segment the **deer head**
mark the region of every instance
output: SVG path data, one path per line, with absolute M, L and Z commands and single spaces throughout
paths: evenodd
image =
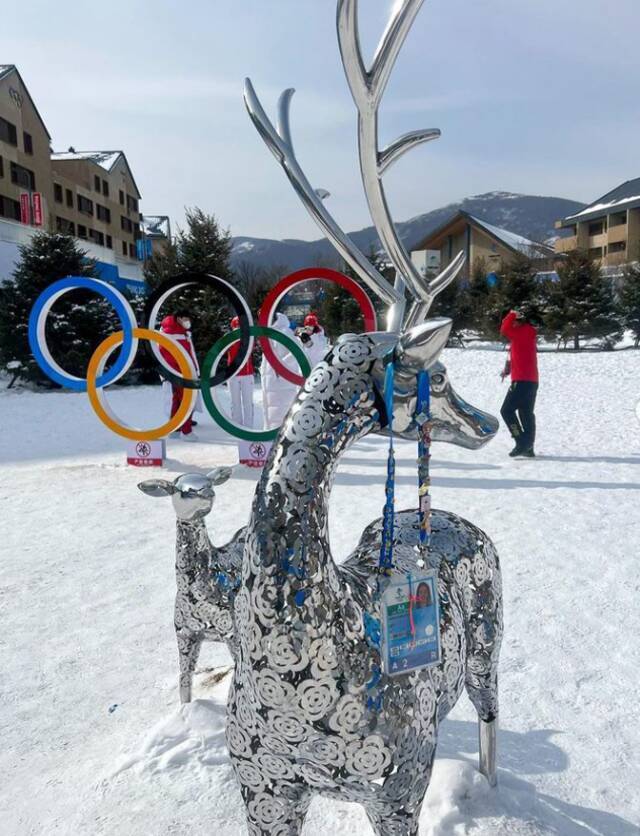
M 198 473 L 188 473 L 180 475 L 172 482 L 161 479 L 154 479 L 145 481 L 138 484 L 138 488 L 148 495 L 156 497 L 171 496 L 177 519 L 183 521 L 190 521 L 203 518 L 211 511 L 215 498 L 214 486 L 220 485 L 229 479 L 232 474 L 232 469 L 228 467 L 218 467 L 205 475 Z
M 244 100 L 250 117 L 259 133 L 282 167 L 306 209 L 351 268 L 372 291 L 390 306 L 386 334 L 371 334 L 381 354 L 392 351 L 396 365 L 393 431 L 405 437 L 416 437 L 417 430 L 412 417 L 415 410 L 417 373 L 432 366 L 445 343 L 452 323 L 448 320 L 435 320 L 423 325 L 434 298 L 456 278 L 466 259 L 462 251 L 438 276 L 427 280 L 415 268 L 397 233 L 384 192 L 383 175 L 401 155 L 418 145 L 439 138 L 440 131 L 432 128 L 416 130 L 400 136 L 385 148 L 380 148 L 378 138 L 378 109 L 398 53 L 423 0 L 402 0 L 396 4 L 368 69 L 364 63 L 358 33 L 357 0 L 337 0 L 337 33 L 345 73 L 357 110 L 359 163 L 365 195 L 376 231 L 396 271 L 396 281 L 392 287 L 338 225 L 323 202 L 328 195 L 325 189 L 313 189 L 296 157 L 290 127 L 290 105 L 294 90 L 286 89 L 279 98 L 277 125 L 273 125 L 261 104 L 250 80 L 245 80 Z M 499 426 L 496 419 L 464 402 L 449 385 L 444 367 L 440 364 L 433 369 L 432 394 L 433 440 L 449 441 L 467 447 L 478 447 L 494 436 Z M 372 373 L 375 381 L 383 367 L 379 362 Z M 405 312 L 407 291 L 412 303 Z

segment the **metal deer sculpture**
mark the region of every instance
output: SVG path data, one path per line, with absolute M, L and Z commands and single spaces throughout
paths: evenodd
M 328 539 L 329 496 L 338 461 L 351 444 L 368 433 L 387 429 L 400 437 L 417 438 L 415 417 L 417 375 L 427 368 L 445 377 L 436 361 L 450 330 L 450 320 L 436 319 L 421 325 L 436 294 L 454 278 L 463 258 L 429 283 L 416 274 L 391 222 L 381 183 L 382 172 L 406 149 L 435 135 L 428 131 L 407 135 L 380 152 L 377 147 L 377 108 L 393 62 L 422 0 L 398 3 L 369 70 L 364 68 L 357 31 L 356 0 L 338 0 L 338 34 L 347 76 L 358 110 L 359 151 L 364 184 L 376 228 L 400 277 L 395 288 L 387 285 L 333 221 L 295 159 L 288 120 L 289 90 L 281 97 L 278 130 L 271 124 L 247 80 L 245 94 L 250 115 L 311 213 L 360 277 L 392 307 L 389 332 L 343 336 L 311 373 L 289 411 L 255 493 L 243 560 L 241 584 L 233 605 L 238 652 L 228 706 L 227 743 L 245 803 L 250 835 L 281 836 L 299 834 L 313 793 L 363 804 L 376 834 L 396 836 L 415 834 L 435 755 L 438 727 L 465 687 L 480 717 L 480 768 L 494 784 L 498 654 L 502 634 L 500 577 L 497 553 L 488 538 L 470 523 L 449 513 L 434 510 L 428 562 L 437 571 L 442 657 L 439 665 L 390 678 L 382 669 L 380 646 L 375 627 L 380 621 L 380 589 L 388 579 L 377 569 L 379 526 L 369 532 L 356 559 L 339 568 L 332 557 Z M 496 432 L 496 422 L 471 409 L 463 423 L 450 425 L 451 441 L 474 423 L 485 440 Z M 393 419 L 386 414 L 382 393 L 386 361 L 391 353 L 395 366 Z M 392 575 L 402 576 L 416 568 L 416 553 L 399 547 Z M 415 512 L 406 512 L 396 533 L 401 542 L 415 539 Z M 402 285 L 407 287 L 414 303 L 404 318 Z
M 231 468 L 219 467 L 207 474 L 185 473 L 171 482 L 160 479 L 147 480 L 137 485 L 141 491 L 153 497 L 171 497 L 176 517 L 176 592 L 174 619 L 179 655 L 179 689 L 181 702 L 191 702 L 193 675 L 202 643 L 208 641 L 225 643 L 234 657 L 237 649 L 232 619 L 233 598 L 241 580 L 242 557 L 247 527 L 241 528 L 227 544 L 218 548 L 212 544 L 206 528 L 205 517 L 211 512 L 215 499 L 214 487 L 223 483 L 231 476 Z M 479 447 L 495 434 L 496 426 L 493 418 L 464 401 L 452 388 L 445 368 L 437 362 L 431 372 L 431 398 L 432 440 L 448 442 L 471 449 Z M 361 563 L 367 567 L 379 547 L 374 535 L 380 531 L 381 520 L 376 520 L 365 529 L 360 544 L 343 566 L 357 572 Z M 408 542 L 416 538 L 415 512 L 404 512 L 397 515 L 395 530 L 398 543 Z
M 238 531 L 229 543 L 219 548 L 211 543 L 205 524 L 205 518 L 211 511 L 215 498 L 214 487 L 228 480 L 232 472 L 229 467 L 218 467 L 206 475 L 195 473 L 182 474 L 172 482 L 160 479 L 148 480 L 137 485 L 142 492 L 155 497 L 170 496 L 176 513 L 176 591 L 174 617 L 180 668 L 179 685 L 181 702 L 191 701 L 192 679 L 203 640 L 225 642 L 234 654 L 235 646 L 231 601 L 240 575 L 245 529 Z

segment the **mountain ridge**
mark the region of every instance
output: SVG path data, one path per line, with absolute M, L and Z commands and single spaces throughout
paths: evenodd
M 468 197 L 427 212 L 416 215 L 396 225 L 400 238 L 407 249 L 411 250 L 424 238 L 443 224 L 458 211 L 463 210 L 488 222 L 536 241 L 543 242 L 558 235 L 554 227 L 555 221 L 581 210 L 586 204 L 564 198 L 521 194 L 497 190 Z M 325 237 L 310 241 L 300 239 L 274 239 L 235 235 L 232 240 L 231 261 L 236 268 L 242 263 L 255 267 L 267 268 L 276 266 L 294 270 L 313 265 L 341 266 L 341 259 L 330 242 Z M 381 248 L 374 226 L 368 227 L 348 233 L 352 241 L 366 254 L 372 249 Z

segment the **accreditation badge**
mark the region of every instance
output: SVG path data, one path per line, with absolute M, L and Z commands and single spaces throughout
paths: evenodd
M 439 621 L 439 603 L 437 593 L 437 572 L 431 571 L 395 579 L 387 588 L 382 598 L 382 657 L 384 673 L 392 676 L 407 673 L 411 671 L 436 665 L 441 661 Z

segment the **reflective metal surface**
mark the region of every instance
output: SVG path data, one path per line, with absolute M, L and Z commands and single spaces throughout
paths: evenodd
M 342 567 L 334 564 L 328 540 L 328 508 L 333 477 L 340 457 L 356 439 L 381 428 L 379 387 L 393 334 L 344 335 L 308 378 L 286 418 L 255 494 L 243 561 L 242 583 L 233 602 L 238 652 L 228 706 L 227 742 L 245 802 L 250 834 L 299 834 L 313 793 L 362 803 L 377 834 L 414 834 L 436 749 L 438 724 L 454 704 L 465 685 L 481 720 L 493 721 L 497 714 L 497 661 L 502 630 L 500 574 L 496 552 L 487 537 L 470 523 L 445 512 L 433 512 L 429 566 L 438 570 L 443 658 L 438 666 L 391 678 L 382 672 L 380 646 L 380 597 L 390 578 L 378 572 L 381 525 L 379 520 L 367 529 L 355 554 Z M 448 321 L 439 321 L 404 334 L 395 356 L 403 389 L 395 397 L 411 398 L 409 377 L 421 360 L 423 368 L 432 367 L 446 336 Z M 392 578 L 417 569 L 418 520 L 415 511 L 400 513 Z
M 337 224 L 315 190 L 311 185 L 299 164 L 293 147 L 289 122 L 289 110 L 291 98 L 294 92 L 291 88 L 284 91 L 280 98 L 278 112 L 278 131 L 273 125 L 263 108 L 250 80 L 246 78 L 244 88 L 244 99 L 247 110 L 252 121 L 267 146 L 272 152 L 284 170 L 296 193 L 311 216 L 340 254 L 364 283 L 387 303 L 392 304 L 398 300 L 393 290 L 378 271 Z
M 232 617 L 232 600 L 240 575 L 246 529 L 240 529 L 226 546 L 217 549 L 210 541 L 204 519 L 211 510 L 215 499 L 214 486 L 221 484 L 231 476 L 231 468 L 220 467 L 208 474 L 188 473 L 180 476 L 172 482 L 154 479 L 139 483 L 139 489 L 151 496 L 171 496 L 177 518 L 176 533 L 176 591 L 174 619 L 178 648 L 180 673 L 179 680 L 181 702 L 191 701 L 192 679 L 203 639 L 226 642 L 233 653 L 235 649 L 235 636 Z

